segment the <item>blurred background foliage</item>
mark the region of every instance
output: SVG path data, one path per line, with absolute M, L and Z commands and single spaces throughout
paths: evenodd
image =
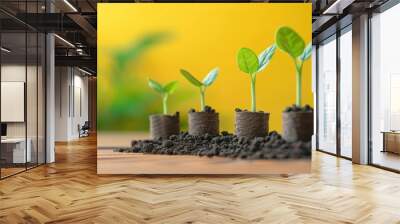
M 206 4 L 188 4 L 172 3 L 170 4 L 98 4 L 98 15 L 98 131 L 113 131 L 148 132 L 149 115 L 162 113 L 162 98 L 147 85 L 148 77 L 164 85 L 174 80 L 178 80 L 178 88 L 168 99 L 169 113 L 180 112 L 181 130 L 187 130 L 187 111 L 191 108 L 200 109 L 199 89 L 190 84 L 180 73 L 180 69 L 187 69 L 196 79 L 201 79 L 213 68 L 217 67 L 221 70 L 214 84 L 207 88 L 206 103 L 220 113 L 220 130 L 234 131 L 235 108 L 251 109 L 250 77 L 239 70 L 236 59 L 238 50 L 243 47 L 249 48 L 258 54 L 275 42 L 275 34 L 278 28 L 284 25 L 294 28 L 307 43 L 311 40 L 311 4 Z M 277 50 L 267 68 L 257 75 L 257 110 L 270 112 L 270 129 L 280 131 L 282 126 L 282 111 L 296 101 L 296 71 L 291 58 L 284 52 Z M 303 69 L 303 103 L 312 105 L 313 99 L 312 91 L 311 60 L 308 60 Z
M 148 131 L 149 124 L 148 119 L 149 114 L 156 114 L 162 112 L 161 101 L 160 97 L 154 91 L 150 90 L 147 84 L 147 79 L 152 74 L 142 74 L 138 65 L 141 58 L 147 53 L 160 45 L 165 44 L 173 40 L 173 38 L 170 33 L 162 32 L 157 33 L 150 33 L 145 35 L 137 40 L 134 40 L 123 49 L 115 50 L 110 51 L 109 56 L 110 62 L 109 71 L 102 74 L 98 87 L 98 95 L 100 99 L 98 102 L 98 126 L 99 130 L 108 131 Z M 185 101 L 189 98 L 185 91 L 182 91 L 174 94 L 169 102 L 169 106 L 172 113 L 179 102 Z M 182 120 L 182 126 L 186 127 L 187 123 Z

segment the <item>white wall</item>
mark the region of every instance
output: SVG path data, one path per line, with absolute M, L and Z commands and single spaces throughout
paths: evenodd
M 65 67 L 56 67 L 55 70 L 55 114 L 54 112 L 55 118 L 55 141 L 67 141 L 68 139 L 69 126 L 68 124 L 69 110 L 68 112 L 69 104 L 69 95 L 68 97 L 70 81 L 69 68 Z
M 78 125 L 83 125 L 85 121 L 88 121 L 88 78 L 76 68 L 68 67 L 56 67 L 56 76 L 55 107 L 55 141 L 70 141 L 79 138 Z

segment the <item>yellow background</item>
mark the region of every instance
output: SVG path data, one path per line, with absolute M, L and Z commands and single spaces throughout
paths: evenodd
M 126 4 L 98 4 L 98 86 L 104 85 L 112 63 L 110 59 L 112 49 L 123 49 L 129 43 L 147 33 L 162 32 L 168 32 L 172 34 L 171 40 L 165 44 L 161 44 L 144 55 L 139 64 L 143 81 L 149 77 L 162 83 L 174 80 L 179 80 L 179 87 L 176 92 L 187 91 L 192 95 L 191 99 L 174 108 L 170 107 L 170 111 L 179 110 L 183 116 L 190 107 L 199 108 L 199 91 L 180 75 L 179 68 L 185 68 L 200 80 L 214 67 L 220 67 L 220 73 L 214 84 L 206 90 L 206 104 L 215 108 L 220 114 L 221 130 L 233 131 L 234 123 L 234 111 L 236 107 L 250 109 L 250 77 L 239 70 L 236 60 L 238 50 L 242 47 L 248 47 L 258 54 L 267 47 L 274 43 L 276 30 L 281 26 L 290 26 L 301 35 L 307 44 L 311 41 L 311 4 L 289 4 L 239 3 L 189 3 L 174 3 L 156 4 L 152 3 Z M 257 75 L 256 91 L 257 99 L 257 110 L 262 110 L 270 112 L 270 130 L 281 130 L 282 110 L 295 102 L 295 66 L 289 55 L 278 49 L 267 68 Z M 307 60 L 303 68 L 303 103 L 312 105 L 313 99 L 311 89 L 311 60 Z M 169 100 L 174 102 L 174 94 Z M 102 100 L 101 91 L 98 99 Z M 149 89 L 151 95 L 154 91 Z

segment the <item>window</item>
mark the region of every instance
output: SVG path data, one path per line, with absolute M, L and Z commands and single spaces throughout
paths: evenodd
M 381 13 L 373 15 L 371 19 L 371 46 L 371 96 L 370 100 L 371 108 L 370 114 L 371 124 L 371 133 L 372 147 L 370 156 L 373 164 L 397 170 L 400 170 L 400 103 L 399 99 L 400 95 L 400 66 L 398 54 L 400 51 L 400 45 L 397 43 L 400 38 L 400 32 L 394 27 L 398 27 L 398 21 L 400 21 L 400 5 L 397 5 Z
M 340 40 L 340 154 L 345 157 L 352 158 L 352 38 L 351 25 L 341 33 Z
M 336 36 L 331 37 L 324 43 L 320 44 L 318 50 L 318 113 L 318 149 L 324 151 L 332 153 L 336 153 L 336 72 Z

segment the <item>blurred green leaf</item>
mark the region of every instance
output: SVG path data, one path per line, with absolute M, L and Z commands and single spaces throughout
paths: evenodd
M 170 82 L 163 87 L 165 88 L 163 88 L 165 93 L 172 94 L 176 89 L 178 85 L 178 82 L 177 81 L 173 81 L 171 82 Z
M 217 77 L 219 72 L 219 68 L 215 68 L 211 70 L 208 74 L 203 80 L 203 82 L 204 86 L 208 87 L 209 86 L 214 82 Z
M 164 94 L 164 87 L 163 89 L 162 85 L 155 81 L 151 79 L 149 79 L 148 82 L 149 87 L 158 92 L 161 94 Z
M 252 74 L 256 73 L 259 67 L 258 57 L 257 56 L 251 49 L 247 48 L 241 48 L 238 53 L 237 58 L 237 62 L 239 66 L 240 70 L 248 74 Z
M 116 68 L 120 70 L 123 70 L 129 61 L 137 59 L 138 57 L 148 49 L 153 46 L 167 39 L 170 36 L 166 33 L 162 32 L 160 32 L 156 33 L 148 34 L 143 37 L 137 41 L 136 41 L 129 47 L 123 50 L 115 52 L 114 56 L 116 60 L 117 63 Z
M 276 34 L 276 42 L 278 47 L 282 50 L 289 54 L 292 58 L 296 59 L 298 57 L 303 53 L 305 46 L 304 40 L 298 35 L 296 31 L 295 32 L 292 28 L 284 26 L 286 27 L 280 27 Z
M 203 84 L 187 71 L 183 69 L 180 70 L 181 73 L 189 82 L 198 87 L 201 87 Z

